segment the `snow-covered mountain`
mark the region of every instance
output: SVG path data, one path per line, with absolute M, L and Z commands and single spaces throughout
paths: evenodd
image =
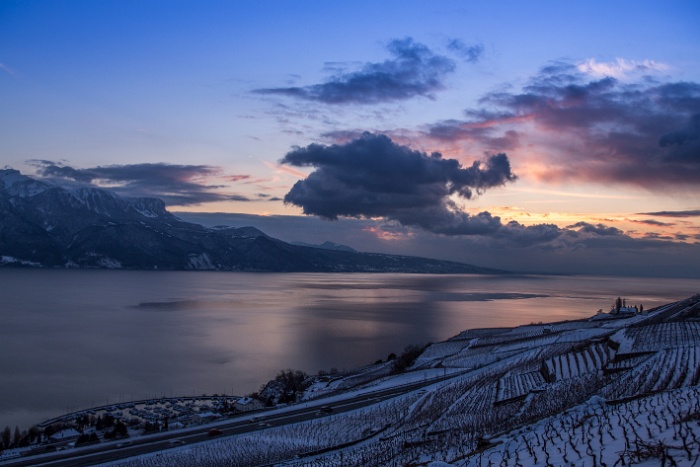
M 411 257 L 358 253 L 341 249 L 295 246 L 270 237 L 254 227 L 224 227 L 206 228 L 198 224 L 185 222 L 168 212 L 162 200 L 154 198 L 124 198 L 108 190 L 96 188 L 69 189 L 23 175 L 15 169 L 0 170 L 0 265 L 145 269 L 199 269 L 265 271 L 307 271 L 465 273 L 493 273 L 498 271 L 457 263 Z
M 53 187 L 53 185 L 42 181 L 38 181 L 26 176 L 22 175 L 19 171 L 10 169 L 0 170 L 0 190 L 2 190 L 11 196 L 26 197 L 34 196 Z

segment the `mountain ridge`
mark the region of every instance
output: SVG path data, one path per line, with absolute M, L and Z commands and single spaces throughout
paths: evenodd
M 335 243 L 334 242 L 326 241 L 320 244 L 311 244 L 304 242 L 298 241 L 291 242 L 292 246 L 293 245 L 309 247 L 331 250 L 345 251 L 352 252 L 356 252 L 358 251 L 349 246 Z
M 218 226 L 209 228 L 182 220 L 168 211 L 163 201 L 156 198 L 125 198 L 109 190 L 91 187 L 66 188 L 26 176 L 13 169 L 0 170 L 0 260 L 0 265 L 56 267 L 139 269 L 249 271 L 272 272 L 377 272 L 497 274 L 503 271 L 461 263 L 416 257 L 357 252 L 347 247 L 326 242 L 322 245 L 295 245 L 278 240 L 251 226 L 240 227 Z

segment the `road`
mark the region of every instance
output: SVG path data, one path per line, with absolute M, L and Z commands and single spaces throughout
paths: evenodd
M 297 423 L 328 415 L 321 413 L 320 407 L 324 405 L 323 399 L 318 399 L 317 405 L 296 409 L 275 410 L 237 415 L 228 421 L 189 429 L 131 438 L 129 439 L 130 445 L 119 447 L 120 442 L 112 442 L 1 462 L 0 465 L 9 467 L 38 466 L 66 467 L 89 466 L 118 460 L 172 448 L 171 441 L 182 440 L 187 445 L 213 439 L 267 429 L 274 427 Z M 349 397 L 343 400 L 334 399 L 332 406 L 332 414 L 351 411 L 389 399 L 456 376 L 452 374 L 441 377 Z M 211 436 L 207 433 L 213 428 L 221 429 L 221 435 Z

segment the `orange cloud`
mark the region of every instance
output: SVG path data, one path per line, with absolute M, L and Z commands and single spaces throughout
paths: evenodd
M 275 171 L 277 173 L 284 173 L 292 175 L 297 178 L 301 179 L 305 179 L 308 175 L 308 174 L 287 165 L 274 164 L 268 161 L 264 161 L 264 164 Z

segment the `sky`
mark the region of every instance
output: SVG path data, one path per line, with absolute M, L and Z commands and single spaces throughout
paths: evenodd
M 504 1 L 166 1 L 146 0 L 56 1 L 0 1 L 0 165 L 66 186 L 98 186 L 125 196 L 159 196 L 181 218 L 209 225 L 255 226 L 285 241 L 342 243 L 359 250 L 432 257 L 524 272 L 700 276 L 700 28 L 700 4 L 694 1 L 538 2 Z

